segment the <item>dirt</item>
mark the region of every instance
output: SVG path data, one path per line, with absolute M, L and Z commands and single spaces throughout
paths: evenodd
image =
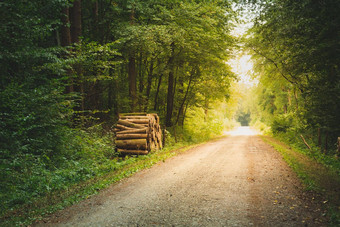
M 295 173 L 285 163 L 279 153 L 266 144 L 247 127 L 243 127 L 226 138 L 205 144 L 158 164 L 151 168 L 140 172 L 131 177 L 113 185 L 99 194 L 57 213 L 56 213 L 34 225 L 38 226 L 327 226 L 326 212 L 323 208 L 322 201 L 313 194 L 305 192 Z

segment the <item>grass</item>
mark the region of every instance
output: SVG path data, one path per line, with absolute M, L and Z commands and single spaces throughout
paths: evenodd
M 64 190 L 55 191 L 44 197 L 37 199 L 33 203 L 27 204 L 17 209 L 8 212 L 1 218 L 0 226 L 25 226 L 29 225 L 35 221 L 40 220 L 47 215 L 76 203 L 98 193 L 103 189 L 111 185 L 144 169 L 152 167 L 153 165 L 176 155 L 184 152 L 201 144 L 177 143 L 177 144 L 167 147 L 157 152 L 154 152 L 144 156 L 134 156 L 128 157 L 122 162 L 123 164 L 108 173 L 101 176 L 98 176 L 80 183 L 74 185 Z M 118 160 L 112 160 L 113 162 Z
M 270 145 L 276 150 L 281 153 L 283 158 L 299 177 L 307 190 L 316 192 L 320 194 L 324 197 L 327 204 L 329 210 L 329 214 L 331 221 L 331 225 L 337 226 L 340 225 L 340 195 L 339 191 L 340 187 L 340 177 L 337 170 L 326 165 L 320 163 L 316 159 L 305 154 L 302 150 L 294 149 L 287 145 L 271 137 L 267 136 L 261 136 L 264 142 Z

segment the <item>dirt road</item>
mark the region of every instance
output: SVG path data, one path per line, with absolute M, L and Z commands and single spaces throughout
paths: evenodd
M 320 203 L 310 195 L 304 192 L 296 176 L 282 159 L 280 155 L 265 143 L 248 128 L 243 127 L 226 138 L 205 144 L 139 173 L 109 188 L 98 195 L 58 213 L 39 225 L 68 226 L 326 226 Z

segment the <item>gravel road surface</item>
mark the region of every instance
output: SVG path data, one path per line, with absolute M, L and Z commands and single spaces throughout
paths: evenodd
M 114 185 L 97 195 L 53 215 L 37 224 L 37 226 L 326 226 L 324 215 L 320 201 L 309 193 L 304 192 L 296 176 L 283 160 L 278 152 L 265 143 L 248 127 L 242 127 L 237 130 L 229 133 L 228 137 L 202 145 L 156 165 Z

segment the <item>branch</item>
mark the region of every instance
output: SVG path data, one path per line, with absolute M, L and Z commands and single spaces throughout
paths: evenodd
M 307 147 L 309 150 L 313 150 L 312 149 L 308 144 L 304 138 L 302 134 L 300 136 L 302 139 L 304 143 Z
M 300 85 L 298 83 L 289 79 L 288 78 L 288 77 L 284 75 L 282 71 L 280 69 L 277 63 L 273 60 L 262 53 L 258 51 L 253 48 L 251 48 L 256 54 L 260 55 L 266 59 L 274 64 L 274 65 L 278 70 L 282 77 L 292 84 Z

